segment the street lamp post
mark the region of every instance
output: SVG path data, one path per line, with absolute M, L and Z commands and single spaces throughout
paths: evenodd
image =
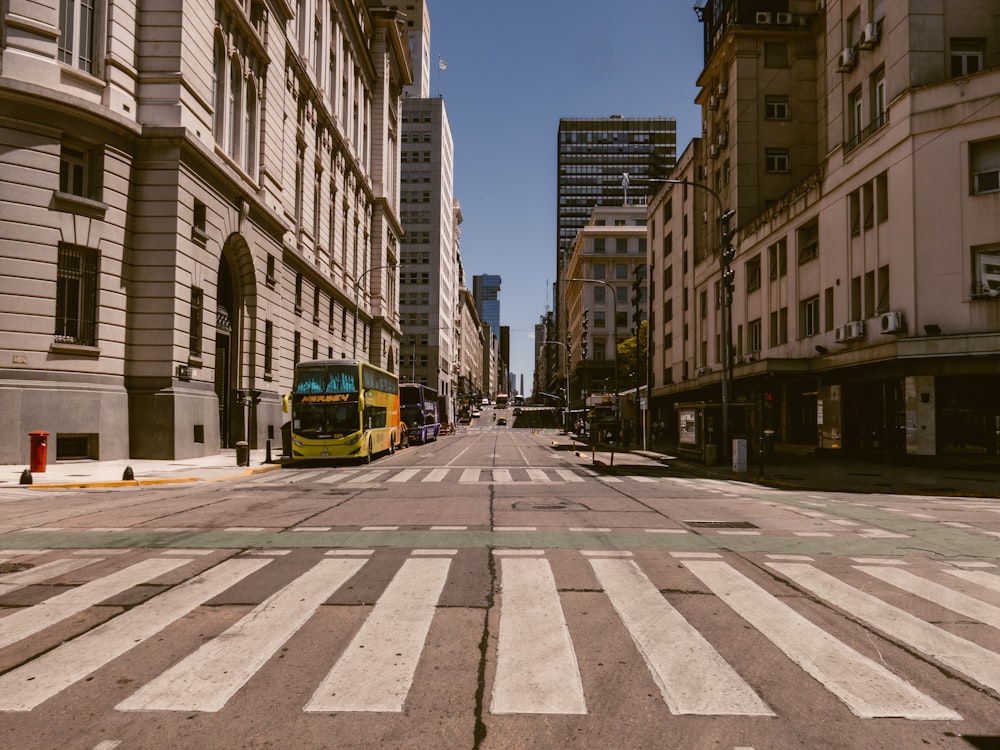
M 674 179 L 651 179 L 650 182 L 687 185 L 704 190 L 714 198 L 719 212 L 719 241 L 721 278 L 720 291 L 720 306 L 721 320 L 720 329 L 722 344 L 722 363 L 723 367 L 721 387 L 722 417 L 722 455 L 724 463 L 728 463 L 729 449 L 729 408 L 731 365 L 730 318 L 731 310 L 733 273 L 730 265 L 736 251 L 729 245 L 735 230 L 729 230 L 729 223 L 735 214 L 734 210 L 724 211 L 720 194 L 706 185 L 686 180 Z
M 565 429 L 569 434 L 570 408 L 570 384 L 569 361 L 569 349 L 564 343 L 557 341 L 551 341 L 545 340 L 542 345 L 555 345 L 560 346 L 565 350 L 566 373 L 565 409 L 566 413 L 564 424 Z
M 353 322 L 352 341 L 352 359 L 357 359 L 357 327 L 361 289 L 361 281 L 373 271 L 383 270 L 387 268 L 396 268 L 398 264 L 389 264 L 385 265 L 374 266 L 364 271 L 357 279 L 355 293 L 355 305 Z

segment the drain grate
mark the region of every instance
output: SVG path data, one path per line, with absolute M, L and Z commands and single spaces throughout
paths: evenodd
M 681 522 L 687 526 L 695 528 L 712 528 L 735 529 L 757 529 L 759 527 L 748 521 L 722 521 L 700 520 L 685 520 Z

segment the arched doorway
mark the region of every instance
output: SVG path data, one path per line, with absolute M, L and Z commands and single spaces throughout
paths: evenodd
M 224 254 L 220 259 L 217 287 L 216 325 L 215 348 L 215 390 L 218 401 L 220 448 L 232 447 L 242 436 L 241 431 L 234 429 L 234 417 L 240 413 L 235 407 L 234 387 L 234 371 L 239 371 L 234 361 L 233 322 L 238 321 L 236 301 L 237 295 L 229 262 Z

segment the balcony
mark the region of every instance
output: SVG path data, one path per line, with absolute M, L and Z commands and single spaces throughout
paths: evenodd
M 884 111 L 865 127 L 844 142 L 843 149 L 845 155 L 855 149 L 879 130 L 889 123 L 889 115 L 888 111 Z

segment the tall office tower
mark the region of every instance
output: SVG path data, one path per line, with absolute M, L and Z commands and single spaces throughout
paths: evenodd
M 461 276 L 457 225 L 462 220 L 453 196 L 453 139 L 443 98 L 430 98 L 430 20 L 427 5 L 423 0 L 388 0 L 387 5 L 405 16 L 414 79 L 404 89 L 401 141 L 401 171 L 400 222 L 404 231 L 401 257 L 400 310 L 402 336 L 400 373 L 402 378 L 424 383 L 436 388 L 451 410 L 455 400 L 456 366 L 459 359 L 459 335 L 456 324 Z
M 473 293 L 480 319 L 485 323 L 489 324 L 493 334 L 499 339 L 500 333 L 500 307 L 499 296 L 501 285 L 501 276 L 484 274 L 473 277 Z
M 403 97 L 426 98 L 430 96 L 430 75 L 431 71 L 430 54 L 431 43 L 430 38 L 431 26 L 427 6 L 424 0 L 385 0 L 384 5 L 404 15 L 407 29 L 411 63 L 413 74 L 412 82 L 403 88 Z
M 411 98 L 403 99 L 401 124 L 400 219 L 403 230 L 400 277 L 401 377 L 424 383 L 437 389 L 440 397 L 453 401 L 453 364 L 457 361 L 456 312 L 458 306 L 460 279 L 456 223 L 459 219 L 453 196 L 453 143 L 444 100 L 440 98 Z
M 557 212 L 557 262 L 554 306 L 559 340 L 565 341 L 566 323 L 560 298 L 565 294 L 565 273 L 578 233 L 589 222 L 594 206 L 625 205 L 645 205 L 646 195 L 656 193 L 656 184 L 649 180 L 667 177 L 676 160 L 676 119 L 663 117 L 632 118 L 616 115 L 606 118 L 561 118 L 559 124 L 557 170 L 558 207 Z M 552 374 L 560 381 L 565 375 L 564 370 Z

